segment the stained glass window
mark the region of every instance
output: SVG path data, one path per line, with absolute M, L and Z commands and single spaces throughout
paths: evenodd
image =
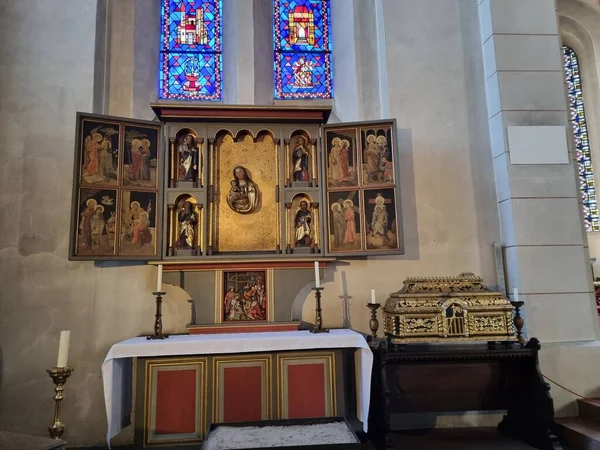
M 333 98 L 333 93 L 330 28 L 330 0 L 274 0 L 274 67 L 275 99 L 290 99 Z
M 577 54 L 569 46 L 563 46 L 563 52 L 566 80 L 568 88 L 571 121 L 575 143 L 576 154 L 578 165 L 579 183 L 583 201 L 584 218 L 587 231 L 600 231 L 600 222 L 590 148 L 584 105 L 583 95 Z
M 221 71 L 222 9 L 221 0 L 162 0 L 161 17 L 161 38 L 159 88 L 159 98 L 164 99 L 195 100 L 222 100 Z

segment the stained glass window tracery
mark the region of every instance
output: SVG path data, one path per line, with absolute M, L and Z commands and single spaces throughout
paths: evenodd
M 274 0 L 274 69 L 275 99 L 304 99 L 319 98 L 326 99 L 333 98 L 333 90 L 330 27 L 330 0 Z
M 600 216 L 598 210 L 597 198 L 587 125 L 578 59 L 573 49 L 567 46 L 563 46 L 563 52 L 566 82 L 568 87 L 568 91 L 570 110 L 570 117 L 573 131 L 578 168 L 580 189 L 583 200 L 584 223 L 587 231 L 600 231 Z
M 195 100 L 221 100 L 222 96 L 221 74 L 222 68 L 221 56 L 222 26 L 222 9 L 221 0 L 162 0 L 161 17 L 161 44 L 159 68 L 159 98 L 164 99 Z

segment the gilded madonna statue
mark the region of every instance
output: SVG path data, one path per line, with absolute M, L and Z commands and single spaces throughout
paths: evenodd
M 227 203 L 232 210 L 242 214 L 251 213 L 257 208 L 260 200 L 259 192 L 256 184 L 251 179 L 246 168 L 242 166 L 236 166 L 233 170 L 233 180 L 231 180 L 231 186 L 227 198 Z

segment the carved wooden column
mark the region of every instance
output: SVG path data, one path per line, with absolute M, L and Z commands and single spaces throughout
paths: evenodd
M 202 149 L 204 145 L 204 138 L 200 137 L 197 142 L 198 142 L 198 159 L 197 163 L 196 174 L 195 187 L 203 187 L 203 177 L 204 169 L 203 158 L 203 154 Z
M 319 213 L 319 202 L 311 202 L 310 207 L 311 205 L 313 217 L 313 242 L 315 253 L 319 253 L 319 243 L 320 245 L 319 238 L 320 234 L 319 232 L 320 228 Z
M 169 150 L 170 170 L 169 181 L 168 185 L 172 188 L 176 187 L 177 177 L 177 156 L 175 142 L 175 138 L 169 138 Z
M 208 141 L 208 151 L 210 159 L 209 181 L 208 198 L 209 203 L 208 216 L 208 247 L 207 251 L 208 255 L 212 255 L 214 247 L 215 231 L 214 233 L 216 210 L 216 202 L 215 182 L 214 178 L 216 167 L 216 155 L 214 150 L 215 140 L 211 138 Z
M 287 187 L 291 186 L 290 175 L 290 139 L 286 139 L 284 140 L 285 156 L 285 187 Z
M 311 149 L 312 171 L 312 178 L 311 187 L 317 187 L 318 185 L 318 179 L 319 181 L 317 166 L 318 168 L 317 161 L 318 157 L 316 149 L 317 149 L 316 144 L 317 146 L 317 139 L 310 139 Z
M 174 240 L 176 225 L 176 217 L 175 204 L 173 203 L 167 204 L 168 210 L 167 232 L 168 236 L 168 256 L 174 256 L 174 250 L 175 240 Z
M 286 202 L 285 205 L 286 209 L 285 220 L 285 224 L 287 232 L 286 233 L 287 240 L 286 245 L 286 253 L 288 254 L 292 252 L 291 245 L 290 236 L 291 238 L 290 227 L 290 216 L 291 212 L 292 202 Z
M 203 223 L 202 216 L 203 204 L 197 204 L 197 209 L 196 213 L 198 218 L 197 224 L 196 243 L 196 256 L 202 255 L 202 235 Z

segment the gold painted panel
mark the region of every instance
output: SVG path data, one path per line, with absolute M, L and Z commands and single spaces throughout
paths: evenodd
M 217 142 L 215 148 L 217 160 L 215 179 L 217 188 L 216 248 L 221 252 L 264 251 L 275 251 L 277 243 L 277 206 L 275 193 L 279 177 L 279 170 L 277 162 L 277 148 L 271 136 L 267 135 L 255 141 L 251 136 L 247 135 L 234 140 L 230 135 L 226 135 Z M 256 187 L 257 197 L 256 206 L 248 212 L 240 213 L 231 208 L 228 203 L 234 183 L 234 169 L 240 166 L 245 167 L 248 177 Z

